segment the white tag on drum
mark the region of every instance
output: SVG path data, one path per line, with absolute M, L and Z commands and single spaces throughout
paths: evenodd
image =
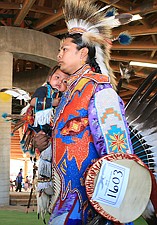
M 114 207 L 119 208 L 124 198 L 129 178 L 130 169 L 121 165 L 105 160 L 103 160 L 94 191 L 93 195 L 92 200 Z

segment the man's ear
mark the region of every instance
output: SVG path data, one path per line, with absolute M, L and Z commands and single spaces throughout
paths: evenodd
M 87 47 L 85 47 L 81 49 L 81 59 L 87 58 L 88 57 L 88 53 L 89 51 Z

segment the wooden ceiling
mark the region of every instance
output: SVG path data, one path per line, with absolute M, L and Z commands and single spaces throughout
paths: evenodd
M 111 60 L 110 64 L 117 78 L 117 83 L 121 77 L 120 74 L 119 64 L 122 63 L 125 65 L 131 61 L 136 61 L 153 63 L 157 63 L 157 0 L 120 0 L 118 1 L 108 0 L 95 1 L 102 7 L 108 4 L 110 4 L 117 8 L 119 13 L 123 13 L 128 12 L 134 15 L 139 13 L 142 19 L 135 21 L 133 21 L 126 25 L 114 28 L 112 34 L 113 38 L 118 36 L 120 32 L 127 31 L 133 37 L 131 45 L 120 45 L 118 41 L 114 41 L 111 51 Z M 13 26 L 37 30 L 59 38 L 63 34 L 67 32 L 66 26 L 64 20 L 62 9 L 65 0 L 0 0 L 0 26 Z M 151 68 L 133 66 L 134 74 L 130 78 L 128 82 L 124 79 L 119 93 L 123 100 L 127 102 L 140 85 L 153 69 Z M 14 61 L 14 72 L 31 71 L 43 66 L 34 62 L 30 62 L 16 58 Z

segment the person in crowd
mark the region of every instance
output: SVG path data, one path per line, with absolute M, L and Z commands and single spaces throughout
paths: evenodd
M 28 191 L 30 188 L 30 181 L 28 177 L 29 176 L 26 176 L 24 186 L 25 191 Z
M 22 168 L 21 168 L 17 176 L 16 180 L 16 184 L 17 186 L 15 191 L 17 192 L 17 191 L 21 192 L 22 186 L 22 182 L 23 178 L 22 173 L 23 172 Z
M 15 185 L 13 180 L 11 178 L 10 180 L 10 190 L 13 191 L 14 191 L 14 187 Z

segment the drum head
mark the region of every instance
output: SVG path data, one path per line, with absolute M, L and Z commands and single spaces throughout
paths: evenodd
M 151 176 L 148 169 L 142 161 L 135 155 L 116 153 L 118 154 L 110 154 L 103 157 L 97 160 L 89 169 L 86 177 L 85 184 L 87 195 L 90 201 L 90 202 L 97 212 L 106 218 L 115 222 L 126 223 L 133 221 L 141 215 L 145 209 L 148 203 L 150 197 L 152 186 Z M 103 176 L 102 174 L 106 172 L 104 168 L 107 167 L 103 167 L 104 171 L 100 170 L 105 161 L 112 162 L 115 166 L 122 167 L 130 172 L 127 178 L 127 183 L 125 183 L 120 187 L 117 185 L 124 183 L 120 181 L 120 177 L 123 175 L 121 171 L 116 169 L 115 169 L 113 173 L 112 168 L 109 172 L 109 176 L 107 172 L 109 179 L 105 181 L 105 189 L 100 189 L 102 190 L 101 195 L 107 196 L 109 201 L 100 201 L 93 199 L 93 197 L 98 186 L 97 184 L 103 182 Z M 115 195 L 120 195 L 120 188 L 123 196 L 120 203 L 118 204 L 114 202 L 115 198 L 119 198 Z M 126 189 L 122 190 L 122 186 L 126 186 Z M 113 202 L 109 200 L 114 198 Z M 118 174 L 117 178 L 115 175 Z M 99 174 L 101 174 L 101 178 Z

